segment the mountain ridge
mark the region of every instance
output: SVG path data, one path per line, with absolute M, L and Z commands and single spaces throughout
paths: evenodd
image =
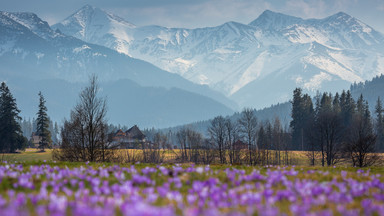
M 107 47 L 112 47 L 119 52 L 129 55 L 127 51 L 129 44 L 129 42 L 133 39 L 123 32 L 136 27 L 135 25 L 126 21 L 122 18 L 97 8 L 90 5 L 85 5 L 70 16 L 70 19 L 66 19 L 61 22 L 57 24 L 55 28 L 62 29 L 61 31 L 67 32 L 70 35 L 78 38 L 85 41 L 89 41 L 100 40 L 107 44 Z M 108 41 L 104 41 L 102 37 L 98 37 L 99 32 L 109 33 L 121 39 L 115 41 L 109 44 Z M 104 28 L 103 24 L 108 22 L 112 22 L 111 23 L 116 25 L 109 28 Z M 93 28 L 93 30 L 88 30 Z
M 193 29 L 179 28 L 169 28 L 158 26 L 147 26 L 131 28 L 123 31 L 131 38 L 126 43 L 126 50 L 122 50 L 111 44 L 117 41 L 124 41 L 124 38 L 108 33 L 98 35 L 105 40 L 90 40 L 89 42 L 109 47 L 133 57 L 147 61 L 167 71 L 178 74 L 194 83 L 205 84 L 218 91 L 235 101 L 242 107 L 247 106 L 262 108 L 287 99 L 283 93 L 287 88 L 291 91 L 296 87 L 301 87 L 306 91 L 313 94 L 318 90 L 323 91 L 339 91 L 354 82 L 359 82 L 374 77 L 382 72 L 381 67 L 384 63 L 384 35 L 361 21 L 343 12 L 340 12 L 322 19 L 304 19 L 266 10 L 258 18 L 248 24 L 232 22 L 227 22 L 219 26 Z M 283 86 L 270 86 L 265 89 L 258 88 L 256 83 L 270 82 L 264 79 L 272 77 Z M 273 92 L 269 98 L 261 98 L 252 94 L 261 91 Z M 330 89 L 324 89 L 328 86 L 332 86 L 332 83 L 336 84 Z M 51 27 L 60 29 L 57 24 Z M 279 73 L 281 76 L 272 76 Z
M 276 20 L 280 22 L 280 25 L 273 25 L 274 30 L 275 29 L 284 26 L 289 25 L 286 23 L 296 23 L 304 21 L 304 19 L 297 17 L 288 15 L 281 13 L 276 12 L 269 10 L 265 10 L 259 17 L 249 23 L 248 25 L 253 26 L 258 26 L 271 27 L 271 23 L 275 24 Z
M 228 104 L 233 103 L 218 92 L 213 91 L 206 86 L 198 85 L 186 80 L 179 75 L 166 72 L 142 60 L 132 58 L 105 47 L 85 42 L 74 37 L 65 35 L 57 31 L 52 30 L 45 22 L 32 13 L 18 13 L 0 12 L 0 59 L 2 63 L 0 67 L 0 80 L 10 82 L 10 88 L 15 90 L 18 101 L 28 101 L 28 103 L 21 103 L 22 115 L 34 116 L 35 112 L 30 109 L 33 105 L 31 100 L 34 96 L 30 90 L 37 88 L 43 84 L 51 87 L 55 94 L 55 86 L 50 85 L 42 80 L 62 80 L 72 85 L 78 85 L 87 82 L 89 75 L 95 73 L 102 82 L 116 82 L 123 79 L 129 79 L 132 87 L 134 82 L 137 87 L 133 88 L 135 92 L 145 92 L 150 93 L 149 89 L 157 89 L 164 93 L 157 98 L 151 98 L 156 101 L 151 108 L 156 110 L 156 106 L 163 106 L 167 107 L 167 103 L 161 99 L 168 100 L 168 104 L 173 104 L 172 109 L 185 110 L 177 113 L 173 112 L 176 116 L 168 121 L 164 120 L 154 120 L 152 126 L 164 126 L 182 123 L 184 121 L 191 121 L 191 118 L 199 118 L 213 116 L 219 113 L 231 113 L 232 109 L 217 101 L 221 100 Z M 61 110 L 61 106 L 69 109 L 71 105 L 69 96 L 64 94 L 66 103 L 61 103 L 59 98 L 51 96 L 46 98 L 53 101 L 53 109 Z M 129 117 L 130 113 L 113 112 L 113 119 L 123 121 Z M 159 118 L 165 118 L 166 113 L 146 108 L 148 112 L 159 114 Z M 180 98 L 195 103 L 188 108 L 181 103 Z M 53 115 L 57 120 L 64 117 L 67 113 L 60 112 Z M 142 110 L 146 106 L 151 106 L 149 101 L 141 101 Z M 70 92 L 68 84 L 57 91 Z M 114 92 L 123 99 L 127 92 Z M 150 100 L 151 96 L 140 93 L 145 100 Z M 205 110 L 198 115 L 194 112 L 200 108 Z M 142 118 L 149 127 L 150 119 Z M 178 100 L 172 101 L 171 95 L 177 96 Z M 128 109 L 129 104 L 124 103 L 124 107 Z M 27 26 L 24 20 L 30 21 Z M 187 116 L 184 112 L 192 112 Z M 76 95 L 71 94 L 73 100 Z M 30 86 L 29 90 L 24 86 Z M 154 119 L 154 115 L 148 115 Z M 128 122 L 120 122 L 126 124 Z

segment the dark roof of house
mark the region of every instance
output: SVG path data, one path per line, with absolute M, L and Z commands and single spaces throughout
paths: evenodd
M 115 135 L 114 133 L 115 136 L 119 134 L 121 134 L 125 135 L 125 134 L 120 128 L 118 131 L 116 131 Z
M 241 141 L 242 140 L 238 140 L 233 144 L 236 145 L 247 145 L 247 144 Z
M 133 139 L 138 139 L 140 140 L 145 138 L 146 137 L 137 126 L 138 125 L 135 125 L 129 129 L 125 132 L 127 136 Z
M 242 142 L 241 140 L 237 140 L 233 145 L 235 149 L 244 149 L 248 148 L 248 147 L 247 143 Z

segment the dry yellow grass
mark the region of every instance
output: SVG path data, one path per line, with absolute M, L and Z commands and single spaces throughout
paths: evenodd
M 11 154 L 0 154 L 0 161 L 4 161 L 13 162 L 17 161 L 21 162 L 40 161 L 52 161 L 52 150 L 47 148 L 45 152 L 41 152 L 37 149 L 32 148 L 28 148 L 23 152 Z M 309 166 L 309 161 L 308 156 L 309 152 L 305 151 L 289 151 L 288 153 L 291 165 L 305 166 Z M 139 149 L 120 149 L 115 152 L 120 156 L 121 162 L 133 162 L 131 161 L 127 161 L 127 157 L 136 157 L 136 161 L 139 161 L 142 155 L 143 150 Z M 173 150 L 159 150 L 164 156 L 164 162 L 176 162 L 177 157 L 181 155 L 181 149 L 175 149 Z M 274 160 L 275 151 L 269 150 L 269 160 L 270 162 Z M 317 152 L 316 163 L 315 165 L 320 166 L 321 164 L 320 152 Z M 285 152 L 281 151 L 280 153 L 282 159 Z M 379 157 L 384 158 L 384 154 L 382 152 Z M 349 165 L 344 162 L 337 165 Z M 228 159 L 229 162 L 229 156 Z
M 11 153 L 13 154 L 8 153 L 4 154 L 0 154 L 0 160 L 3 161 L 13 162 L 17 161 L 21 162 L 38 161 L 44 161 L 44 160 L 48 161 L 52 160 L 52 150 L 50 149 L 46 149 L 45 152 L 42 152 L 37 149 L 31 148 L 29 148 L 24 151 L 25 152 L 15 153 Z

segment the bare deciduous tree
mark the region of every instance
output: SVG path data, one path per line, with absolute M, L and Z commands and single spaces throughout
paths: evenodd
M 350 157 L 353 166 L 364 167 L 373 165 L 378 162 L 378 156 L 376 153 L 376 141 L 377 135 L 374 134 L 373 126 L 368 104 L 363 98 L 362 94 L 357 102 L 357 109 L 355 115 L 354 115 L 346 137 L 345 148 L 346 152 Z
M 147 142 L 141 143 L 142 150 L 143 160 L 142 162 L 149 163 L 160 163 L 164 162 L 166 150 L 168 149 L 169 145 L 167 136 L 160 133 L 156 133 L 154 136 L 154 139 L 152 143 L 151 142 Z
M 189 152 L 189 156 L 190 160 L 191 161 L 195 163 L 199 163 L 203 162 L 202 158 L 202 149 L 204 149 L 203 144 L 203 140 L 204 140 L 201 134 L 193 130 L 189 129 L 187 135 L 188 140 L 190 148 Z
M 256 162 L 252 155 L 258 150 L 258 147 L 256 142 L 257 124 L 257 118 L 256 118 L 252 109 L 247 108 L 243 110 L 241 114 L 241 118 L 239 120 L 239 125 L 240 129 L 239 129 L 244 138 L 244 139 L 248 145 L 249 157 L 248 162 L 249 160 L 249 164 L 253 165 Z
M 226 134 L 225 122 L 226 122 L 225 118 L 221 116 L 217 116 L 211 121 L 211 125 L 208 130 L 212 140 L 217 146 L 218 151 L 219 153 L 220 163 L 223 164 L 224 164 L 226 160 L 225 155 L 225 149 L 224 149 Z
M 99 87 L 97 82 L 97 78 L 94 74 L 90 79 L 90 84 L 79 94 L 79 102 L 71 112 L 70 120 L 65 120 L 61 133 L 62 141 L 60 149 L 55 151 L 54 156 L 55 157 L 60 160 L 79 161 L 109 161 L 113 159 L 114 155 L 112 144 L 107 141 L 107 125 L 106 116 L 107 110 L 106 99 L 98 97 Z
M 236 149 L 234 145 L 237 140 L 239 139 L 238 134 L 238 127 L 237 122 L 233 122 L 230 118 L 226 118 L 225 122 L 226 138 L 226 148 L 224 149 L 228 149 L 228 153 L 230 162 L 232 164 L 236 163 L 240 163 L 240 158 L 239 154 L 241 152 L 237 149 Z
M 181 162 L 184 162 L 188 160 L 188 148 L 189 150 L 188 143 L 188 130 L 187 128 L 183 128 L 176 133 L 177 140 L 180 146 L 180 152 L 175 151 L 177 152 L 176 153 L 181 160 Z

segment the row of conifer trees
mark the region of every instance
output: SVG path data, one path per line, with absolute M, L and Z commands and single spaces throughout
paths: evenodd
M 27 147 L 28 139 L 24 137 L 20 126 L 21 118 L 19 115 L 20 111 L 17 106 L 16 100 L 12 94 L 9 88 L 4 81 L 0 86 L 0 153 L 12 153 L 18 150 L 23 150 Z M 44 151 L 51 143 L 51 137 L 49 129 L 49 118 L 47 114 L 47 108 L 45 105 L 46 102 L 41 92 L 39 92 L 39 108 L 37 114 L 37 128 L 36 135 L 41 137 L 39 144 L 39 148 Z
M 312 164 L 315 163 L 316 153 L 320 154 L 321 161 L 322 165 L 332 165 L 346 158 L 351 160 L 353 165 L 360 166 L 369 166 L 377 160 L 375 153 L 384 150 L 384 127 L 382 102 L 379 97 L 375 108 L 376 119 L 373 119 L 367 102 L 362 95 L 355 101 L 352 97 L 350 91 L 344 91 L 340 94 L 336 93 L 335 95 L 328 93 L 319 94 L 315 96 L 314 100 L 307 94 L 303 94 L 301 89 L 298 88 L 294 91 L 292 103 L 292 119 L 290 126 L 292 133 L 292 148 L 298 150 L 303 150 L 311 152 L 309 155 Z

